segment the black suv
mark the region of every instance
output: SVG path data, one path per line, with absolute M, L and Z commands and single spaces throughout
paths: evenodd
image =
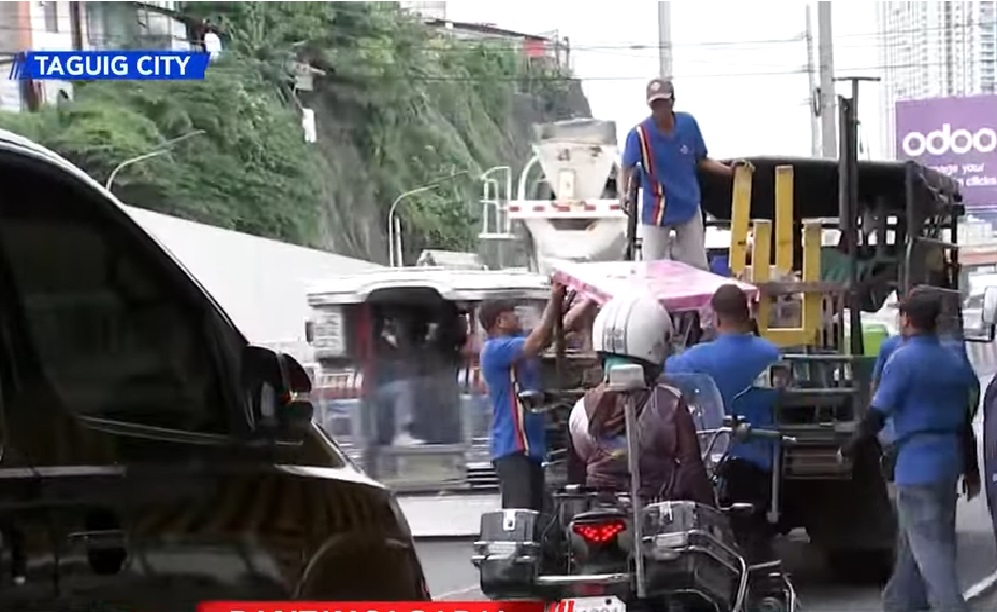
M 108 192 L 70 163 L 24 138 L 0 130 L 0 414 L 0 610 L 141 610 L 145 612 L 192 610 L 204 600 L 421 600 L 429 597 L 408 526 L 391 492 L 363 475 L 311 421 L 308 377 L 292 357 L 249 345 L 224 312 L 180 264 L 135 223 Z

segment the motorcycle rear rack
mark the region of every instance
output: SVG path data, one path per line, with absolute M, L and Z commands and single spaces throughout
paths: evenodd
M 583 584 L 597 584 L 601 585 L 628 584 L 635 578 L 633 572 L 620 572 L 613 573 L 586 575 L 570 575 L 538 576 L 535 582 L 539 585 L 546 586 L 563 586 Z

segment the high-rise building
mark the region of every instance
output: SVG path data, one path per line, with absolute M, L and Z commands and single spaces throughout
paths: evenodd
M 997 79 L 997 1 L 948 1 L 879 2 L 877 14 L 880 57 L 883 75 L 883 151 L 895 152 L 895 104 L 897 100 L 996 93 Z

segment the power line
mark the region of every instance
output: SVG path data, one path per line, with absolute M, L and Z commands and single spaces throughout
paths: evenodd
M 537 75 L 473 77 L 411 75 L 413 76 L 367 73 L 356 73 L 342 72 L 344 76 L 378 79 L 405 80 L 413 82 L 527 82 L 557 82 L 572 78 L 583 81 L 604 81 L 613 82 L 646 81 L 648 76 L 624 76 L 620 75 L 586 76 L 577 77 Z M 804 66 L 797 68 L 769 71 L 702 73 L 675 75 L 676 80 L 707 78 L 763 77 L 805 76 L 808 69 Z M 936 67 L 947 68 L 951 65 L 945 62 L 927 63 L 885 64 L 866 66 L 847 67 L 847 72 L 867 72 L 887 70 L 916 69 Z

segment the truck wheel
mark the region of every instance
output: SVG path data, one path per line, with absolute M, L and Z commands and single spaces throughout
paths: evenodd
M 835 579 L 852 584 L 869 584 L 879 586 L 885 585 L 892 573 L 895 558 L 893 549 L 885 550 L 879 549 L 869 550 L 832 550 L 826 552 L 826 559 L 828 567 Z

